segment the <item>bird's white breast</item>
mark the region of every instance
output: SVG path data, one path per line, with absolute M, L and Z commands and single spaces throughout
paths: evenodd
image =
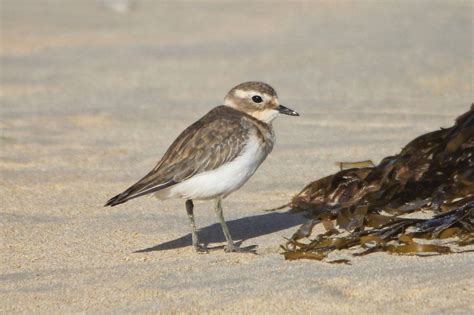
M 225 197 L 232 192 L 240 188 L 253 174 L 269 153 L 268 150 L 264 150 L 264 145 L 256 135 L 251 135 L 241 153 L 237 158 L 213 170 L 204 172 L 196 175 L 180 183 L 170 187 L 157 193 L 157 198 L 168 198 L 179 197 L 189 199 L 210 199 L 218 197 Z

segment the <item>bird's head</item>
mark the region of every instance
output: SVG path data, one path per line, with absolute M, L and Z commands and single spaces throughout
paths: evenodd
M 298 113 L 280 104 L 278 98 L 276 91 L 268 84 L 261 82 L 245 82 L 236 86 L 229 91 L 224 100 L 224 105 L 228 106 L 248 114 L 265 123 L 270 123 L 280 114 L 284 114 L 294 116 L 299 116 Z

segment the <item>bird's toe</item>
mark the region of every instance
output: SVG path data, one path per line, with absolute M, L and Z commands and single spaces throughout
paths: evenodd
M 227 245 L 224 247 L 224 251 L 227 253 L 249 253 L 256 254 L 257 245 L 252 245 L 244 247 L 240 247 L 233 244 L 231 245 Z
M 205 245 L 197 244 L 195 245 L 194 246 L 195 251 L 199 254 L 205 254 L 209 253 L 209 250 L 208 249 Z

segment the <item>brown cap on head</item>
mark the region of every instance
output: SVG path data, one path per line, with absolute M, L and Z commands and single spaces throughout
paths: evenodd
M 245 82 L 238 85 L 231 89 L 228 94 L 232 93 L 236 90 L 240 90 L 249 92 L 254 91 L 266 94 L 270 96 L 278 97 L 277 96 L 277 94 L 275 90 L 268 84 L 263 82 L 253 81 L 248 81 L 250 82 Z

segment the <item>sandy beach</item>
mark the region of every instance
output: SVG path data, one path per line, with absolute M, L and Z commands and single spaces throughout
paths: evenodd
M 313 261 L 284 261 L 279 246 L 305 221 L 300 215 L 263 211 L 286 203 L 309 182 L 337 171 L 336 162 L 372 159 L 375 163 L 387 155 L 395 154 L 410 140 L 425 132 L 452 125 L 455 117 L 468 110 L 474 100 L 473 79 L 473 1 L 317 2 L 184 2 L 134 1 L 126 13 L 110 7 L 103 1 L 0 1 L 1 44 L 0 57 L 0 241 L 0 313 L 186 313 L 455 314 L 474 314 L 474 253 L 465 253 L 425 258 L 378 253 L 364 257 L 350 257 L 352 265 L 334 265 Z M 180 131 L 220 103 L 230 87 L 248 80 L 268 81 L 278 92 L 280 101 L 300 113 L 300 117 L 280 116 L 274 123 L 277 141 L 272 153 L 246 185 L 224 201 L 224 213 L 233 237 L 245 246 L 258 245 L 257 255 L 223 253 L 225 240 L 210 202 L 195 202 L 195 214 L 200 233 L 212 249 L 209 254 L 197 255 L 191 245 L 191 236 L 183 201 L 143 197 L 114 208 L 103 208 L 105 201 L 134 183 L 153 167 Z

